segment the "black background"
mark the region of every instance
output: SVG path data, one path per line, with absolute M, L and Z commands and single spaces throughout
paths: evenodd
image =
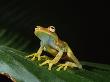
M 38 42 L 39 44 L 39 40 L 37 39 L 33 33 L 34 29 L 36 25 L 40 25 L 46 27 L 47 27 L 50 25 L 52 25 L 56 27 L 56 31 L 59 36 L 59 38 L 67 42 L 70 46 L 70 47 L 75 49 L 75 53 L 77 57 L 81 60 L 85 61 L 89 61 L 101 63 L 108 63 L 109 65 L 109 56 L 108 51 L 109 53 L 109 49 L 107 46 L 106 40 L 104 36 L 105 33 L 100 30 L 102 29 L 97 27 L 103 26 L 101 24 L 96 26 L 95 24 L 99 23 L 97 19 L 98 19 L 99 15 L 98 14 L 96 18 L 92 13 L 89 17 L 87 13 L 89 9 L 86 10 L 84 9 L 88 7 L 86 6 L 82 2 L 62 1 L 50 1 L 44 0 L 46 1 L 30 0 L 21 0 L 23 1 L 17 0 L 7 0 L 9 1 L 3 0 L 5 1 L 0 0 L 0 26 L 3 26 L 1 28 L 8 28 L 9 31 L 12 30 L 15 32 L 20 33 L 27 38 L 31 40 L 32 40 L 32 44 L 30 46 L 30 50 L 34 50 L 39 47 Z

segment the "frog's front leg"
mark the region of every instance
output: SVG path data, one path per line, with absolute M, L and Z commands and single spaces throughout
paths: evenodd
M 39 61 L 40 59 L 41 61 L 41 54 L 43 50 L 43 49 L 42 45 L 37 52 L 38 53 L 34 53 L 30 55 L 26 56 L 26 58 L 31 57 L 33 58 L 31 59 L 32 61 L 36 59 L 37 56 Z
M 43 42 L 41 42 L 40 45 L 41 45 L 37 52 L 38 53 L 34 53 L 30 55 L 26 56 L 26 58 L 31 57 L 33 58 L 31 59 L 32 61 L 36 59 L 37 56 L 38 60 L 41 60 L 41 54 L 44 48 Z
M 58 63 L 58 62 L 61 58 L 63 54 L 63 50 L 60 50 L 56 56 L 53 60 L 47 60 L 41 64 L 39 65 L 41 66 L 47 64 L 49 64 L 49 66 L 48 70 L 51 70 L 52 66 L 57 63 Z

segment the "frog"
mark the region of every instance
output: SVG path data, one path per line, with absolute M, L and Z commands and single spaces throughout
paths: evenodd
M 54 26 L 42 27 L 44 26 L 36 26 L 34 32 L 35 36 L 37 36 L 40 40 L 40 47 L 37 52 L 30 55 L 26 56 L 26 58 L 30 58 L 30 56 L 32 61 L 33 61 L 37 59 L 39 62 L 43 57 L 47 59 L 42 63 L 39 65 L 42 66 L 47 64 L 49 65 L 48 70 L 51 70 L 53 66 L 53 65 L 57 65 L 59 67 L 55 70 L 60 71 L 62 69 L 66 70 L 68 68 L 75 68 L 82 69 L 82 66 L 78 59 L 75 56 L 75 55 L 72 50 L 67 43 L 67 42 L 64 41 L 59 38 L 56 32 L 56 30 Z M 41 55 L 43 51 L 48 52 L 51 56 L 52 54 L 52 58 L 50 58 L 46 55 L 43 56 Z M 61 61 L 62 59 L 63 63 L 59 61 Z

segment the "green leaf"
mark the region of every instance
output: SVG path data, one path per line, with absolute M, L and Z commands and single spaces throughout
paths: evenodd
M 31 42 L 19 34 L 12 31 L 12 32 L 9 31 L 5 29 L 0 29 L 0 45 L 8 46 L 19 50 L 26 50 L 26 48 L 29 44 Z
M 83 65 L 83 70 L 73 69 L 69 69 L 66 71 L 60 70 L 62 71 L 55 71 L 56 67 L 55 65 L 53 69 L 51 70 L 53 71 L 49 71 L 47 68 L 47 66 L 44 66 L 40 67 L 39 64 L 40 63 L 42 62 L 35 61 L 33 62 L 28 59 L 25 58 L 25 56 L 29 54 L 22 52 L 15 49 L 3 46 L 0 46 L 0 72 L 4 72 L 7 73 L 13 77 L 18 82 L 109 82 L 110 80 L 110 65 L 101 64 L 86 62 L 81 62 Z

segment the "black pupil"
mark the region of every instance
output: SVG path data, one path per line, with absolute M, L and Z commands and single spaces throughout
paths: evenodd
M 50 27 L 53 29 L 54 29 L 54 27 Z

